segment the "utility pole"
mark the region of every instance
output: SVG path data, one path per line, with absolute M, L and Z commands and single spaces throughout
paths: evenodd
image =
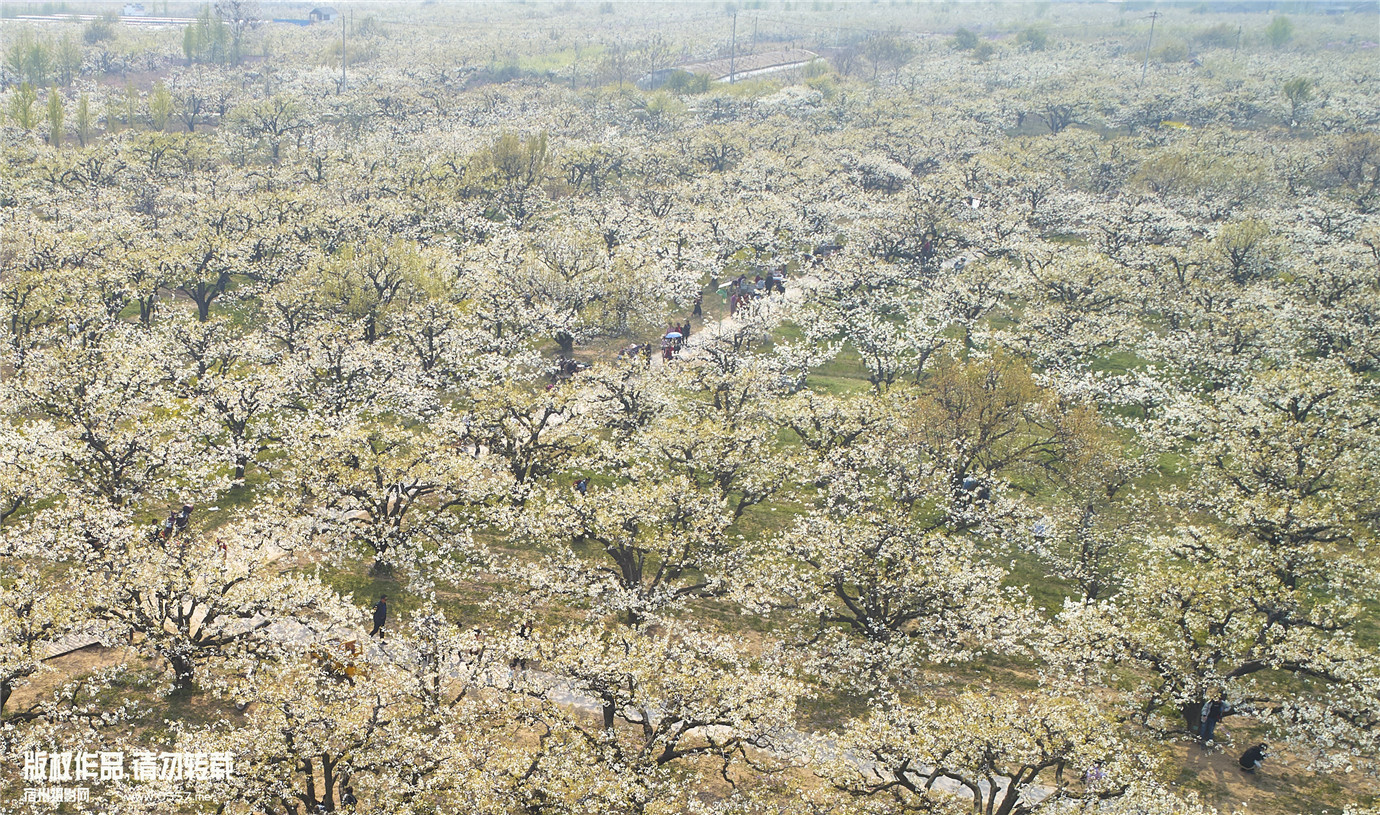
M 757 53 L 758 37 L 758 21 L 757 17 L 754 17 L 753 26 L 752 51 L 753 55 Z
M 1158 11 L 1154 11 L 1150 14 L 1151 24 L 1142 71 L 1141 86 L 1145 83 L 1146 72 L 1148 68 L 1148 59 L 1150 54 L 1151 44 L 1153 40 L 1153 34 L 1155 23 L 1160 14 Z
M 730 61 L 730 74 L 729 78 L 730 84 L 734 84 L 735 80 L 736 54 L 736 26 L 737 10 L 735 9 L 732 15 L 732 31 Z
M 346 70 L 347 56 L 346 44 L 347 28 L 347 20 L 346 16 L 343 12 L 341 15 L 342 23 L 342 71 L 341 94 L 345 93 L 347 82 Z

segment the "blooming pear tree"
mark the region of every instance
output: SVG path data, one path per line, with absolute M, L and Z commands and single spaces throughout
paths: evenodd
M 687 599 L 724 593 L 724 580 L 738 561 L 726 532 L 729 517 L 721 501 L 699 490 L 686 477 L 673 477 L 663 481 L 639 481 L 564 495 L 547 493 L 529 506 L 523 533 L 540 544 L 575 548 L 556 552 L 541 564 L 535 576 L 539 590 L 595 598 L 600 610 L 622 614 L 629 625 L 637 625 L 651 616 L 684 604 Z M 594 564 L 585 563 L 579 552 L 592 549 L 597 558 Z
M 986 651 L 1015 647 L 1033 624 L 1019 596 L 1002 589 L 1003 569 L 983 561 L 973 540 L 919 522 L 896 510 L 858 507 L 847 513 L 809 512 L 782 534 L 754 566 L 753 583 L 763 601 L 798 614 L 806 628 L 801 633 L 831 674 L 866 687 L 903 674 L 920 661 L 960 662 Z
M 626 628 L 607 633 L 584 627 L 549 639 L 550 645 L 540 651 L 544 665 L 599 702 L 602 716 L 595 729 L 585 729 L 585 735 L 606 745 L 613 766 L 637 772 L 708 757 L 726 770 L 730 762 L 746 760 L 748 748 L 769 748 L 779 739 L 804 688 L 772 663 L 747 656 L 728 639 L 690 634 L 674 637 Z
M 294 426 L 289 442 L 299 453 L 298 460 L 275 476 L 291 490 L 299 507 L 316 515 L 323 536 L 342 545 L 361 544 L 374 557 L 374 570 L 388 572 L 396 565 L 415 567 L 439 553 L 466 555 L 464 519 L 451 509 L 470 509 L 508 491 L 496 457 L 471 454 L 463 448 L 465 437 L 442 430 L 457 424 L 438 417 L 433 430 L 369 420 L 363 415 L 348 416 L 315 416 Z
M 1159 762 L 1153 752 L 1123 739 L 1112 718 L 1087 701 L 1041 692 L 1003 698 L 979 691 L 968 691 L 951 700 L 891 705 L 851 724 L 840 743 L 829 760 L 825 777 L 837 788 L 852 795 L 886 799 L 895 812 L 943 811 L 946 804 L 958 803 L 953 810 L 1012 814 L 1036 812 L 1061 805 L 1072 806 L 1113 800 L 1151 781 Z M 845 760 L 839 748 L 865 760 Z
M 24 426 L 16 426 L 6 423 L 0 425 L 0 530 L 22 517 L 22 511 L 53 495 L 55 491 L 55 482 L 61 475 L 56 461 L 58 451 L 50 447 L 54 434 L 53 428 L 45 423 L 34 422 Z
M 120 506 L 167 496 L 176 489 L 189 497 L 214 495 L 219 488 L 218 475 L 201 454 L 196 416 L 178 416 L 177 398 L 165 373 L 172 366 L 165 346 L 131 328 L 114 326 L 88 346 L 75 340 L 53 345 L 34 358 L 24 377 L 18 381 L 19 398 L 54 423 L 61 446 L 65 475 L 72 488 Z
M 197 665 L 211 658 L 228 656 L 252 645 L 254 636 L 283 617 L 303 616 L 334 601 L 335 594 L 310 577 L 273 574 L 271 556 L 300 546 L 301 524 L 246 523 L 241 530 L 226 530 L 216 539 L 185 530 L 162 539 L 143 540 L 137 534 L 103 548 L 100 556 L 89 560 L 91 615 L 109 622 L 117 633 L 127 634 L 143 649 L 167 661 L 173 672 L 173 687 L 185 690 L 196 678 Z
M 17 567 L 13 580 L 0 588 L 0 623 L 5 634 L 0 652 L 0 714 L 6 713 L 5 706 L 15 689 L 43 670 L 48 646 L 52 641 L 60 639 L 82 622 L 86 612 L 78 594 L 44 591 L 47 582 L 39 570 L 30 564 Z M 39 704 L 20 712 L 9 712 L 8 719 L 40 716 L 41 712 Z

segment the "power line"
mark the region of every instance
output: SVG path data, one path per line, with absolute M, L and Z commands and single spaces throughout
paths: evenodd
M 620 31 L 632 28 L 641 29 L 663 29 L 674 25 L 721 20 L 722 13 L 703 13 L 682 17 L 622 21 L 617 26 Z M 382 25 L 422 28 L 434 31 L 445 27 L 444 21 L 436 19 L 405 19 L 375 16 L 373 21 Z M 504 29 L 531 30 L 534 22 L 528 19 L 497 18 L 484 20 L 484 25 L 490 30 Z M 594 34 L 600 32 L 591 29 L 589 33 Z M 545 22 L 559 22 L 553 18 Z
M 854 31 L 869 34 L 885 33 L 885 29 L 868 28 L 857 26 L 849 26 L 834 24 L 820 24 L 803 20 L 791 20 L 762 15 L 759 19 L 769 22 L 807 29 L 816 30 L 822 29 L 844 31 Z

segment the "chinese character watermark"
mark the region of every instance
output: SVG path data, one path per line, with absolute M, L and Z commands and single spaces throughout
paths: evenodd
M 52 750 L 46 751 L 35 749 L 23 754 L 24 802 L 44 804 L 83 803 L 90 801 L 91 789 L 81 784 L 100 782 L 120 784 L 127 780 L 134 782 L 184 782 L 229 780 L 235 773 L 233 754 L 229 752 L 132 750 L 127 760 L 125 751 Z M 67 783 L 74 783 L 80 786 L 63 786 Z

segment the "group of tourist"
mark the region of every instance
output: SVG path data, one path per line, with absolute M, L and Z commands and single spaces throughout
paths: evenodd
M 785 294 L 784 268 L 770 270 L 765 278 L 759 274 L 749 281 L 746 274 L 741 274 L 733 280 L 719 287 L 720 293 L 727 296 L 730 316 L 736 315 L 739 308 L 748 301 L 775 291 Z
M 184 504 L 180 510 L 170 512 L 168 517 L 154 528 L 150 535 L 151 540 L 165 542 L 169 541 L 186 530 L 188 526 L 193 508 L 192 504 Z
M 765 277 L 759 274 L 750 279 L 745 273 L 717 287 L 717 291 L 727 300 L 730 316 L 736 315 L 740 307 L 749 300 L 774 292 L 785 293 L 785 271 L 783 267 L 768 272 Z M 703 319 L 703 293 L 695 295 L 691 315 L 681 323 L 669 323 L 659 342 L 661 358 L 668 363 L 679 357 L 691 333 L 693 317 Z M 650 364 L 655 346 L 651 343 L 633 343 L 621 349 L 616 357 L 619 361 L 640 358 Z M 566 372 L 563 367 L 553 379 L 560 380 Z
M 663 360 L 668 362 L 678 357 L 691 333 L 691 321 L 687 318 L 683 324 L 669 324 L 667 329 L 661 340 L 661 350 Z

